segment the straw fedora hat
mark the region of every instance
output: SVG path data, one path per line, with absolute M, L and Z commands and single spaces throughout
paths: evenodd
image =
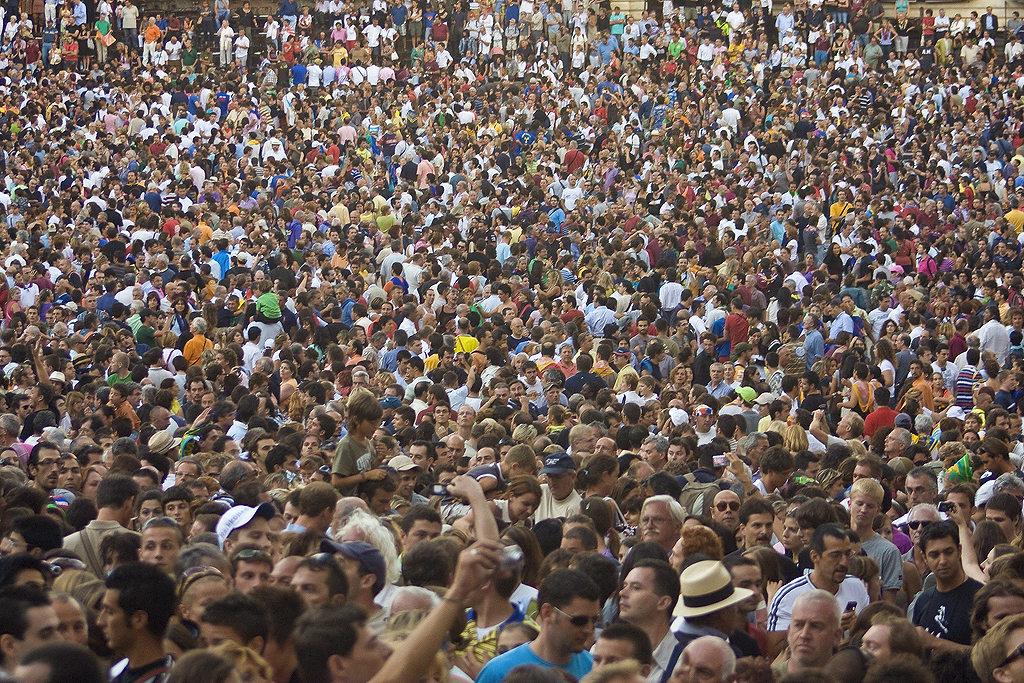
M 752 590 L 741 588 L 734 588 L 730 573 L 722 562 L 715 560 L 698 561 L 685 569 L 680 576 L 680 598 L 673 612 L 674 617 L 699 617 L 716 612 L 745 600 L 754 595 Z
M 171 436 L 167 431 L 161 430 L 152 435 L 147 444 L 151 452 L 163 454 L 180 445 L 182 440 Z

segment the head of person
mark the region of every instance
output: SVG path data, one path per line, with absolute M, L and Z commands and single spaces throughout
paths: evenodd
M 801 594 L 794 603 L 787 639 L 791 655 L 790 671 L 825 667 L 841 640 L 843 631 L 840 625 L 841 609 L 835 597 L 826 590 L 816 589 Z
M 209 604 L 204 611 L 199 623 L 200 629 L 199 641 L 202 647 L 215 647 L 223 642 L 230 641 L 261 654 L 266 643 L 269 629 L 265 609 L 252 598 L 237 592 L 234 592 Z
M 711 627 L 726 632 L 733 628 L 739 609 L 753 598 L 755 593 L 748 589 L 736 587 L 730 572 L 722 562 L 715 560 L 698 560 L 683 569 L 680 578 L 680 598 L 673 612 L 673 617 L 684 617 L 690 622 Z
M 344 681 L 348 683 L 366 683 L 382 668 L 392 651 L 390 647 L 378 639 L 367 627 L 365 614 L 359 607 L 352 605 L 322 607 L 309 610 L 299 618 L 292 637 L 297 658 L 298 671 L 302 679 L 308 681 Z
M 983 683 L 1018 683 L 1024 679 L 1024 620 L 1024 614 L 1016 614 L 1005 618 L 988 631 L 972 648 L 971 661 Z
M 850 503 L 851 525 L 855 528 L 870 527 L 876 514 L 880 511 L 884 497 L 884 491 L 881 485 L 872 479 L 861 479 L 854 482 L 850 492 Z
M 256 588 L 270 584 L 272 580 L 271 576 L 274 566 L 273 556 L 256 545 L 239 544 L 229 559 L 232 567 L 232 574 L 235 590 L 247 595 Z
M 730 490 L 723 490 L 715 495 L 711 512 L 712 518 L 724 526 L 731 531 L 735 531 L 739 523 L 738 514 L 741 504 L 739 496 L 734 492 Z
M 844 528 L 839 524 L 829 523 L 819 527 L 814 531 L 809 546 L 810 557 L 814 565 L 814 573 L 829 585 L 838 585 L 844 581 L 849 570 L 852 551 L 849 537 Z
M 946 521 L 933 523 L 921 531 L 918 543 L 918 547 L 924 556 L 928 569 L 935 575 L 941 587 L 942 582 L 954 580 L 963 573 L 961 561 L 961 549 L 959 539 L 959 531 L 955 523 Z
M 641 541 L 657 543 L 669 552 L 679 539 L 683 523 L 685 519 L 685 511 L 676 499 L 668 495 L 657 495 L 646 499 L 641 510 L 640 527 Z
M 422 541 L 431 540 L 440 536 L 442 528 L 442 520 L 437 511 L 427 505 L 412 505 L 403 517 L 401 524 L 401 538 L 403 549 L 407 551 Z
M 715 636 L 702 636 L 690 642 L 683 650 L 669 679 L 670 683 L 730 683 L 735 680 L 736 668 L 736 656 L 728 642 Z
M 547 455 L 544 460 L 544 465 L 539 474 L 546 478 L 552 497 L 560 502 L 572 494 L 576 479 L 576 464 L 572 457 L 564 452 L 560 452 Z
M 677 573 L 667 561 L 653 559 L 644 559 L 637 562 L 623 580 L 619 595 L 619 612 L 621 620 L 637 625 L 643 624 L 646 620 L 664 617 L 666 622 L 671 621 L 671 617 L 679 598 L 680 586 Z
M 319 553 L 299 561 L 291 581 L 291 586 L 300 597 L 308 609 L 330 605 L 339 605 L 345 602 L 349 587 L 347 578 L 331 553 Z
M 910 655 L 920 658 L 923 653 L 922 641 L 916 627 L 907 619 L 885 614 L 879 614 L 872 621 L 872 625 L 862 637 L 861 649 L 874 659 L 879 660 L 889 659 L 903 654 Z
M 325 539 L 321 544 L 321 550 L 334 555 L 346 576 L 349 588 L 347 592 L 349 599 L 361 604 L 368 604 L 384 587 L 386 580 L 386 565 L 384 557 L 380 550 L 368 543 L 361 541 L 348 541 L 340 543 Z
M 143 525 L 139 555 L 140 561 L 159 567 L 170 575 L 174 575 L 174 566 L 178 553 L 185 542 L 184 532 L 175 520 L 168 517 L 153 517 Z
M 907 473 L 906 488 L 908 496 L 908 506 L 912 508 L 920 504 L 933 504 L 938 490 L 937 477 L 932 469 L 925 467 L 916 467 Z
M 215 531 L 221 548 L 229 557 L 239 544 L 252 544 L 268 552 L 272 549 L 270 521 L 277 512 L 271 503 L 263 503 L 256 507 L 237 505 L 231 508 L 221 516 L 216 525 Z
M 8 587 L 0 592 L 0 667 L 7 671 L 12 671 L 25 654 L 37 647 L 61 639 L 59 632 L 59 620 L 48 595 L 39 586 L 26 585 Z
M 652 650 L 650 640 L 645 631 L 633 624 L 625 622 L 617 622 L 602 630 L 596 641 L 592 651 L 594 658 L 594 670 L 614 665 L 617 663 L 631 660 L 639 664 L 641 675 L 645 677 L 649 674 L 653 661 Z
M 941 515 L 936 506 L 930 504 L 922 503 L 913 508 L 909 513 L 907 525 L 908 533 L 913 543 L 919 543 L 921 531 L 928 526 L 941 520 Z
M 1011 494 L 1007 493 L 995 493 L 985 506 L 985 519 L 997 523 L 1004 534 L 1007 543 L 1012 542 L 1017 536 L 1020 530 L 1022 515 L 1020 500 Z
M 773 531 L 773 525 L 775 518 L 774 510 L 771 504 L 760 498 L 750 498 L 741 505 L 738 512 L 738 534 L 743 540 L 745 549 L 761 546 L 766 547 L 770 545 Z
M 985 584 L 974 596 L 970 621 L 972 630 L 972 640 L 977 641 L 1001 620 L 1006 617 L 1015 614 L 1024 613 L 1024 589 L 1016 583 L 1006 580 L 992 580 Z
M 100 683 L 105 683 L 108 679 L 98 657 L 90 650 L 82 644 L 69 642 L 49 642 L 26 652 L 13 672 L 16 680 L 26 683 Z
M 124 564 L 116 568 L 108 575 L 97 621 L 105 636 L 108 644 L 114 651 L 125 652 L 144 643 L 161 643 L 169 621 L 175 610 L 175 585 L 169 575 L 157 566 L 139 562 Z
M 580 652 L 592 641 L 596 624 L 600 615 L 600 589 L 593 579 L 581 570 L 573 569 L 561 569 L 553 572 L 546 577 L 539 588 L 537 600 L 538 608 L 538 622 L 541 627 L 542 637 L 546 638 L 553 649 L 561 654 L 569 655 Z

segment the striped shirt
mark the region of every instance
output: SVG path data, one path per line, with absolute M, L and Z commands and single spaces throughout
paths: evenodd
M 767 630 L 778 632 L 786 631 L 789 627 L 793 609 L 796 599 L 802 594 L 817 589 L 810 581 L 811 572 L 807 571 L 804 575 L 793 580 L 781 587 L 774 597 L 769 608 L 767 624 Z M 840 585 L 836 598 L 842 611 L 848 603 L 856 603 L 855 611 L 858 613 L 869 604 L 870 599 L 863 581 L 853 575 L 848 575 Z
M 955 400 L 955 404 L 965 410 L 971 410 L 974 406 L 974 400 L 973 393 L 974 389 L 981 385 L 984 380 L 983 376 L 974 365 L 966 365 L 956 377 L 955 386 L 956 391 Z

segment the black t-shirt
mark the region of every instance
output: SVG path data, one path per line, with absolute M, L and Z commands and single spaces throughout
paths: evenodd
M 975 594 L 983 585 L 972 578 L 967 578 L 960 586 L 948 592 L 939 592 L 937 588 L 931 588 L 922 592 L 913 604 L 911 621 L 937 637 L 964 645 L 971 645 L 971 635 L 970 618 Z

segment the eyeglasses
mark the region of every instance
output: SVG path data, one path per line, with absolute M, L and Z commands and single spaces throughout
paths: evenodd
M 573 626 L 582 627 L 588 624 L 596 626 L 600 618 L 597 616 L 590 617 L 583 615 L 571 616 L 560 609 L 552 605 L 553 609 L 566 618 Z
M 716 504 L 715 506 L 718 511 L 723 512 L 727 510 L 738 511 L 740 504 L 738 501 L 731 501 L 727 502 L 721 502 Z
M 919 528 L 923 528 L 934 522 L 930 520 L 915 520 L 907 522 L 907 526 L 912 530 L 916 530 Z
M 37 467 L 41 469 L 45 468 L 49 468 L 56 465 L 62 468 L 62 460 L 49 458 L 37 462 Z
M 1024 642 L 1007 655 L 1001 664 L 995 668 L 1000 668 L 1008 666 L 1018 659 L 1024 656 Z

